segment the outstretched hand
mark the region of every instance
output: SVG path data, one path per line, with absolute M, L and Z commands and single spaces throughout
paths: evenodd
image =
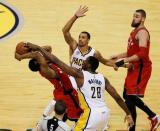
M 80 6 L 78 10 L 76 11 L 75 16 L 79 18 L 80 17 L 82 17 L 86 15 L 84 14 L 88 11 L 88 7 L 86 6 Z
M 127 124 L 128 128 L 132 127 L 134 124 L 134 122 L 131 115 L 127 115 L 124 120 L 125 123 L 127 120 Z

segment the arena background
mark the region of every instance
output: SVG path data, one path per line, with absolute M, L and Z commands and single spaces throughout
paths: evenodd
M 24 60 L 20 62 L 14 59 L 14 51 L 17 43 L 21 41 L 27 41 L 42 45 L 51 45 L 53 49 L 53 53 L 57 55 L 62 60 L 69 64 L 68 47 L 64 40 L 62 33 L 62 28 L 80 5 L 87 5 L 90 10 L 86 13 L 86 17 L 81 18 L 76 21 L 71 31 L 73 37 L 78 39 L 78 36 L 81 31 L 87 31 L 91 33 L 90 45 L 101 52 L 105 58 L 109 58 L 111 55 L 126 51 L 127 45 L 127 41 L 129 34 L 132 29 L 130 26 L 132 20 L 133 12 L 137 9 L 142 8 L 146 10 L 147 14 L 146 25 L 150 32 L 151 38 L 151 49 L 150 54 L 153 64 L 153 70 L 152 75 L 147 87 L 145 101 L 155 112 L 160 113 L 160 103 L 159 99 L 160 93 L 160 85 L 159 81 L 160 77 L 159 69 L 160 61 L 159 53 L 160 49 L 159 42 L 160 44 L 160 13 L 159 9 L 160 5 L 160 0 L 30 0 L 32 1 L 24 0 L 6 0 L 5 2 L 16 8 L 22 15 L 24 19 L 24 23 L 22 29 L 10 38 L 0 43 L 0 128 L 9 128 L 15 131 L 25 131 L 26 128 L 30 128 L 34 126 L 41 116 L 44 108 L 52 97 L 53 86 L 46 80 L 37 73 L 33 73 L 27 68 L 28 60 Z M 106 92 L 106 98 L 108 105 L 111 109 L 111 116 L 109 122 L 110 127 L 109 131 L 114 131 L 118 129 L 126 129 L 126 124 L 123 122 L 125 114 Z M 111 68 L 101 64 L 98 71 L 104 74 L 111 82 L 122 97 L 123 85 L 126 73 L 126 69 L 120 69 L 117 73 Z M 149 122 L 145 113 L 138 109 L 137 108 L 138 115 L 137 122 L 137 131 L 145 130 L 149 129 Z M 71 125 L 73 123 L 67 122 Z

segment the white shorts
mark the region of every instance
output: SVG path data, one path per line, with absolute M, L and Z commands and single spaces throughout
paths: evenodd
M 76 131 L 80 130 L 89 131 L 94 131 L 99 130 L 103 131 L 105 129 L 106 125 L 108 122 L 108 121 L 110 114 L 110 110 L 107 108 L 95 108 L 97 109 L 93 108 L 95 109 L 92 108 L 88 116 L 88 119 L 86 116 L 84 117 L 82 113 L 82 115 L 80 119 L 78 121 L 75 129 Z M 85 115 L 85 112 L 84 114 Z

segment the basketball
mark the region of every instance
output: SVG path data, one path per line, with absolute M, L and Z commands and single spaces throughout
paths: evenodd
M 16 53 L 17 53 L 21 55 L 26 53 L 30 51 L 29 50 L 26 46 L 25 48 L 25 43 L 23 42 L 21 42 L 17 44 L 16 49 Z

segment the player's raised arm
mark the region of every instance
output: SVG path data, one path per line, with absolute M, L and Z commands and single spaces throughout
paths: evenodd
M 80 17 L 82 17 L 86 15 L 84 14 L 88 11 L 88 7 L 86 6 L 80 6 L 79 8 L 75 13 L 66 24 L 63 28 L 64 29 L 62 29 L 65 40 L 70 47 L 70 48 L 73 52 L 74 50 L 77 46 L 77 42 L 71 35 L 70 30 L 74 22 Z

